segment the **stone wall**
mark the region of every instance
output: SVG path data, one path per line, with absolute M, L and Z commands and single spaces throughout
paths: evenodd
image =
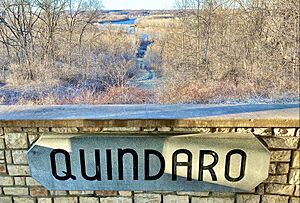
M 44 123 L 42 127 L 20 127 L 20 122 L 17 127 L 12 127 L 0 126 L 0 203 L 99 203 L 119 203 L 138 203 L 149 202 L 154 203 L 158 202 L 169 203 L 173 202 L 188 203 L 208 202 L 213 203 L 240 203 L 244 202 L 257 203 L 296 203 L 300 202 L 300 189 L 299 185 L 300 167 L 300 131 L 297 127 L 281 128 L 236 128 L 232 127 L 228 128 L 209 127 L 205 128 L 200 128 L 154 127 L 148 128 L 136 126 L 137 127 L 81 127 L 83 126 L 65 128 L 52 126 L 46 128 Z M 271 160 L 268 179 L 248 193 L 227 193 L 205 192 L 170 192 L 116 191 L 49 191 L 40 185 L 34 180 L 30 176 L 27 157 L 27 151 L 38 138 L 43 134 L 51 133 L 60 136 L 64 134 L 75 133 L 92 133 L 103 134 L 110 132 L 130 132 L 153 135 L 161 133 L 211 133 L 212 135 L 219 132 L 228 133 L 234 132 L 238 133 L 245 132 L 251 132 L 265 144 L 271 152 Z

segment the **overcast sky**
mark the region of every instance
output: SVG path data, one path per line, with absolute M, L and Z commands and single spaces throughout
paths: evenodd
M 112 10 L 131 9 L 135 10 L 142 9 L 147 9 L 151 10 L 156 9 L 172 9 L 174 8 L 175 0 L 103 0 L 104 9 L 107 10 Z

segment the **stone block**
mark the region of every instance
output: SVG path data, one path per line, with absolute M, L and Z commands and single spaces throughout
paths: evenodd
M 79 129 L 78 131 L 78 128 L 72 127 L 74 128 L 51 128 L 51 131 L 55 133 L 78 133 Z
M 79 202 L 82 203 L 99 203 L 99 198 L 97 197 L 79 197 Z
M 184 196 L 170 195 L 164 195 L 163 198 L 163 202 L 166 203 L 189 203 L 189 198 L 188 196 Z
M 54 203 L 78 203 L 78 201 L 77 197 L 55 197 L 54 199 L 53 197 Z
M 7 176 L 9 177 L 4 176 L 0 176 L 0 186 L 12 186 L 14 184 L 13 179 L 14 178 Z
M 263 182 L 268 183 L 276 183 L 287 184 L 287 175 L 272 175 L 270 176 Z
M 49 132 L 51 130 L 48 128 L 44 128 L 40 127 L 39 129 L 38 127 L 38 132 L 45 133 Z
M 13 197 L 14 201 L 14 203 L 35 203 L 35 199 L 34 198 L 26 197 Z
M 0 149 L 5 149 L 4 140 L 4 138 L 0 137 Z
M 21 127 L 5 127 L 4 129 L 4 133 L 16 133 L 23 132 Z
M 300 198 L 298 197 L 291 197 L 290 202 L 288 203 L 299 203 L 300 202 Z
M 299 181 L 300 177 L 300 169 L 291 169 L 289 176 L 289 184 L 293 184 L 298 185 L 300 184 L 300 179 Z
M 300 128 L 298 130 L 297 128 L 295 135 L 297 136 L 295 137 L 300 137 Z
M 300 168 L 300 150 L 295 150 L 297 151 L 293 151 L 292 154 L 292 163 L 291 167 L 294 168 Z
M 25 177 L 14 177 L 15 185 L 22 186 L 26 185 L 25 184 Z
M 177 195 L 185 195 L 189 196 L 204 197 L 209 196 L 209 192 L 177 192 Z
M 27 137 L 27 133 L 7 133 L 5 134 L 5 138 L 6 148 L 9 149 L 27 149 L 28 147 Z
M 44 197 L 48 196 L 48 192 L 49 194 L 48 190 L 42 187 L 33 187 L 29 189 L 30 193 L 31 196 L 36 197 Z
M 274 162 L 290 162 L 291 158 L 291 151 L 287 150 L 283 150 L 285 151 L 271 151 L 271 161 Z
M 191 203 L 234 203 L 234 198 L 224 197 L 225 198 L 217 197 L 205 197 L 203 198 L 199 197 L 192 197 L 192 199 Z
M 23 130 L 25 132 L 38 132 L 38 128 L 34 128 L 24 127 Z
M 265 189 L 266 193 L 280 195 L 293 195 L 294 189 L 294 185 L 290 185 L 276 184 L 266 184 L 266 188 Z
M 156 131 L 156 128 L 143 128 L 143 131 L 146 132 L 152 132 Z
M 272 136 L 273 133 L 272 128 L 254 128 L 253 133 L 254 135 L 265 136 Z
M 52 199 L 50 198 L 38 198 L 37 201 L 37 203 L 52 203 Z
M 0 160 L 4 160 L 5 159 L 5 155 L 4 150 L 0 150 Z
M 276 169 L 276 174 L 288 174 L 290 165 L 288 164 L 290 163 L 278 163 Z
M 31 145 L 37 141 L 39 137 L 39 135 L 37 134 L 28 134 L 29 145 L 30 144 Z
M 289 198 L 288 196 L 272 195 L 264 195 L 263 194 L 261 203 L 287 203 L 289 202 Z
M 79 128 L 79 131 L 82 132 L 91 132 L 89 133 L 101 132 L 102 130 L 102 128 L 92 127 L 82 127 L 84 128 Z
M 216 131 L 214 132 L 223 133 L 228 133 L 235 132 L 235 128 L 216 128 Z
M 160 203 L 161 201 L 161 195 L 157 194 L 152 194 L 143 193 L 139 194 L 135 194 L 134 197 L 134 202 L 137 203 Z
M 13 201 L 12 197 L 6 197 L 0 196 L 0 202 L 3 203 L 13 203 Z
M 27 151 L 25 150 L 12 150 L 12 156 L 14 165 L 15 164 L 28 164 L 27 153 Z
M 297 149 L 298 147 L 299 142 L 300 138 L 296 137 L 278 137 L 274 138 L 273 136 L 272 138 L 266 137 L 268 138 L 263 138 L 263 139 L 266 143 L 268 147 L 268 148 L 273 149 Z
M 7 169 L 5 164 L 1 164 L 0 162 L 0 174 L 6 174 L 7 173 Z
M 212 191 L 211 196 L 218 197 L 234 197 L 235 195 L 235 193 L 227 192 L 213 192 Z
M 67 195 L 67 191 L 50 191 L 50 195 L 53 196 L 66 196 Z
M 4 194 L 7 195 L 22 196 L 28 195 L 29 194 L 28 192 L 28 188 L 22 187 L 4 187 L 3 190 Z
M 103 128 L 102 131 L 105 132 L 134 132 L 141 131 L 141 128 L 139 127 L 112 127 L 108 128 Z
M 270 163 L 269 170 L 269 174 L 276 174 L 276 164 L 274 163 Z
M 131 198 L 127 197 L 108 197 L 104 198 L 100 198 L 100 202 L 103 203 L 131 203 L 133 202 Z
M 291 137 L 295 136 L 296 129 L 294 128 L 274 128 L 274 132 L 275 136 L 282 136 Z
M 93 195 L 94 193 L 94 191 L 89 191 L 85 190 L 87 191 L 69 191 L 69 194 L 72 195 Z
M 295 187 L 294 196 L 300 197 L 300 185 L 296 185 Z
M 128 197 L 132 196 L 132 192 L 130 191 L 119 191 L 119 195 L 122 196 Z
M 11 150 L 5 150 L 5 156 L 7 165 L 8 164 L 12 164 L 13 162 L 12 157 Z
M 7 168 L 9 175 L 14 176 L 20 176 L 29 175 L 29 168 L 28 166 L 20 165 L 8 165 Z
M 252 132 L 252 128 L 237 128 L 236 131 L 238 133 L 251 133 Z
M 160 132 L 170 132 L 172 130 L 171 127 L 159 127 L 158 130 Z
M 0 127 L 0 136 L 4 134 L 4 131 L 2 127 Z
M 259 203 L 260 201 L 260 195 L 244 194 L 237 194 L 236 201 L 236 203 Z
M 25 179 L 26 183 L 26 185 L 29 186 L 40 186 L 40 184 L 35 180 L 31 177 L 26 177 L 26 181 Z
M 113 197 L 118 195 L 118 191 L 112 191 L 106 190 L 108 191 L 104 190 L 97 190 L 96 192 L 95 190 L 95 194 L 98 196 L 107 197 Z

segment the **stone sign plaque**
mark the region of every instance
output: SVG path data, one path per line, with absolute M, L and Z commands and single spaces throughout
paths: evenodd
M 43 136 L 29 149 L 28 156 L 31 176 L 49 190 L 127 190 L 160 191 L 164 190 L 173 191 L 214 191 L 223 192 L 250 191 L 267 178 L 270 159 L 270 152 L 251 134 L 242 134 L 196 134 L 172 136 L 108 135 L 74 135 L 58 137 Z

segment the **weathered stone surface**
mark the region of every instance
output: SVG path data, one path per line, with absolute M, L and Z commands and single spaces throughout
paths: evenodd
M 13 201 L 12 197 L 1 197 L 0 195 L 0 202 L 3 203 L 13 203 Z
M 35 203 L 35 199 L 34 198 L 26 197 L 13 197 L 14 201 L 14 203 Z
M 289 197 L 287 196 L 271 195 L 264 195 L 263 194 L 261 203 L 288 203 L 289 201 Z
M 29 189 L 30 193 L 31 196 L 36 197 L 43 197 L 48 196 L 48 190 L 42 187 L 33 187 Z
M 116 191 L 108 191 L 102 190 L 99 190 L 95 191 L 95 194 L 99 196 L 106 197 L 111 197 L 119 195 L 118 194 L 118 192 Z
M 40 184 L 35 180 L 31 177 L 26 177 L 26 185 L 31 186 L 40 186 Z
M 272 136 L 272 132 L 273 134 L 272 129 L 273 128 L 254 128 L 253 134 L 261 136 Z
M 26 185 L 25 184 L 25 177 L 14 177 L 15 185 L 22 186 Z
M 5 149 L 4 140 L 4 138 L 0 137 L 0 149 Z
M 13 150 L 12 153 L 13 163 L 16 164 L 28 164 L 27 153 L 27 151 L 25 150 Z
M 229 192 L 212 192 L 211 195 L 215 197 L 234 197 L 235 195 L 235 193 Z
M 77 133 L 79 131 L 78 128 L 74 127 L 72 128 L 51 128 L 51 131 L 57 133 Z
M 12 186 L 14 184 L 13 179 L 14 178 L 10 177 L 0 176 L 0 186 Z
M 251 133 L 252 132 L 252 128 L 237 128 L 236 131 L 238 133 Z
M 79 197 L 79 202 L 82 203 L 99 203 L 99 198 L 95 197 Z
M 214 132 L 226 133 L 235 132 L 235 128 L 216 128 L 216 131 Z
M 269 174 L 276 174 L 276 164 L 274 163 L 270 163 L 269 170 Z
M 228 197 L 224 198 L 216 197 L 206 197 L 202 198 L 198 197 L 192 197 L 192 201 L 190 202 L 195 203 L 234 203 L 234 198 L 230 198 Z
M 295 132 L 296 137 L 300 137 L 300 128 L 298 130 L 297 128 L 296 134 Z
M 0 127 L 0 136 L 4 134 L 4 131 L 2 127 Z
M 157 194 L 145 194 L 141 193 L 143 194 L 135 194 L 134 197 L 134 202 L 137 203 L 160 203 L 161 201 L 161 195 Z
M 287 175 L 273 175 L 271 176 L 270 176 L 267 178 L 268 179 L 263 182 L 267 183 L 279 183 L 286 184 L 287 182 Z
M 7 168 L 9 175 L 14 176 L 18 176 L 29 175 L 29 168 L 28 166 L 20 165 L 8 165 Z
M 128 197 L 107 197 L 105 198 L 100 198 L 100 202 L 103 203 L 132 203 L 132 199 Z
M 38 134 L 28 134 L 29 145 L 30 144 L 31 145 L 38 140 L 39 136 Z
M 168 195 L 164 195 L 163 198 L 163 202 L 166 203 L 187 203 L 189 202 L 189 198 L 188 196 L 184 196 Z
M 22 128 L 20 127 L 5 127 L 4 129 L 4 133 L 17 133 L 22 132 Z
M 139 127 L 113 127 L 109 128 L 103 128 L 102 131 L 105 132 L 134 132 L 141 131 L 141 128 Z
M 260 185 L 256 187 L 256 193 L 261 195 L 264 194 L 265 186 L 264 184 L 260 184 Z
M 295 150 L 297 151 L 293 151 L 292 156 L 292 166 L 291 164 L 292 168 L 300 168 L 300 150 Z
M 3 160 L 5 159 L 5 155 L 4 150 L 0 150 L 0 159 Z
M 7 172 L 6 165 L 5 164 L 1 164 L 0 162 L 0 174 L 6 174 Z
M 89 191 L 85 190 L 87 191 L 69 191 L 69 194 L 72 195 L 93 195 L 94 193 L 94 191 Z
M 12 195 L 17 196 L 28 195 L 28 188 L 22 187 L 4 187 L 3 190 L 5 195 Z
M 168 132 L 172 130 L 171 127 L 159 127 L 158 130 L 160 132 Z
M 45 132 L 49 132 L 51 130 L 48 128 L 39 127 L 38 130 L 38 132 L 45 133 Z
M 32 128 L 24 127 L 23 130 L 25 132 L 38 132 L 38 128 Z
M 300 185 L 296 185 L 295 187 L 294 196 L 300 197 Z
M 178 195 L 184 195 L 191 196 L 204 197 L 209 196 L 209 192 L 177 192 Z
M 286 150 L 284 151 L 271 151 L 271 161 L 278 162 L 289 162 L 291 158 L 291 151 Z
M 155 128 L 143 128 L 143 131 L 146 132 L 153 132 L 157 129 Z
M 13 162 L 12 157 L 11 150 L 5 150 L 5 156 L 7 165 L 8 164 L 12 164 Z
M 287 174 L 289 171 L 289 167 L 290 167 L 289 163 L 278 163 L 276 169 L 276 174 Z
M 299 181 L 300 177 L 300 169 L 291 169 L 289 176 L 289 183 L 292 184 L 299 185 L 300 183 L 300 179 Z
M 102 128 L 92 127 L 82 127 L 84 128 L 79 128 L 79 131 L 82 132 L 88 132 L 92 133 L 97 132 L 101 132 L 102 130 Z
M 278 137 L 274 138 L 273 136 L 272 138 L 266 137 L 268 138 L 263 138 L 267 145 L 270 149 L 297 149 L 298 147 L 299 142 L 300 138 L 296 137 Z
M 53 196 L 66 196 L 67 195 L 67 191 L 50 191 L 50 195 Z
M 292 195 L 294 191 L 294 185 L 290 185 L 276 184 L 267 184 L 265 189 L 266 191 L 266 193 L 272 194 L 291 195 Z
M 237 194 L 236 201 L 236 203 L 259 203 L 260 201 L 260 195 L 244 194 Z
M 274 132 L 275 136 L 284 136 L 291 137 L 295 136 L 296 129 L 294 128 L 274 128 Z
M 54 199 L 54 203 L 78 203 L 77 197 L 55 197 Z
M 300 198 L 298 197 L 293 197 L 291 198 L 289 203 L 299 203 L 300 202 Z
M 52 203 L 52 199 L 50 198 L 38 198 L 37 201 L 37 203 Z
M 5 139 L 6 147 L 9 149 L 26 149 L 28 148 L 27 135 L 26 133 L 6 133 L 5 135 Z
M 122 196 L 129 197 L 127 196 L 132 196 L 132 192 L 130 191 L 119 191 L 119 195 Z

